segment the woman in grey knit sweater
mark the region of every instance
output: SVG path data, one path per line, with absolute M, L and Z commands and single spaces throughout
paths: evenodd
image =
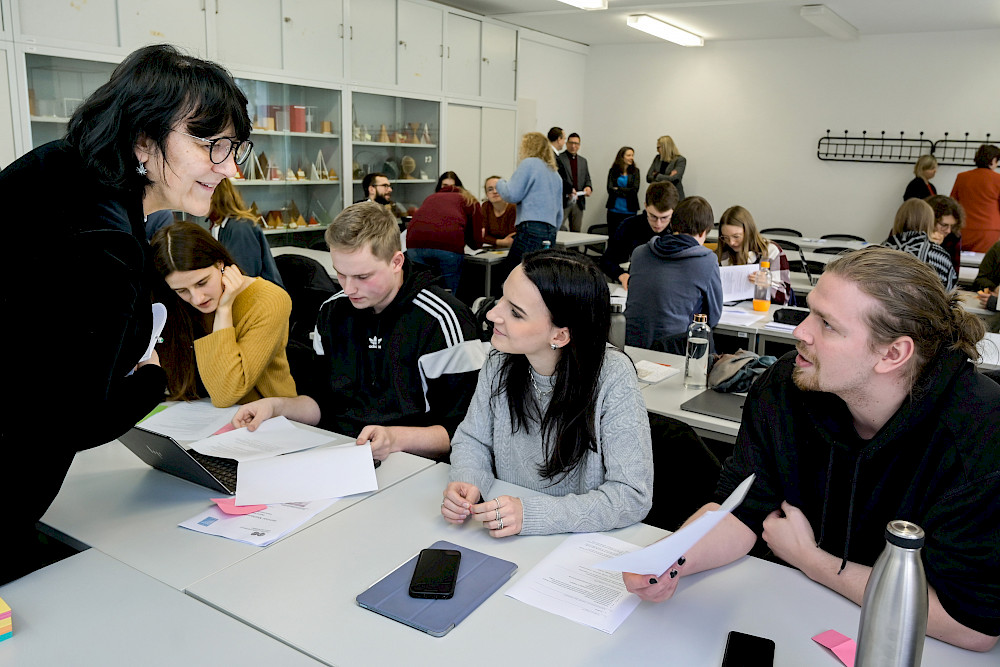
M 494 324 L 493 351 L 480 374 L 477 389 L 467 414 L 452 440 L 450 480 L 440 510 L 447 521 L 458 524 L 470 518 L 481 522 L 495 536 L 604 531 L 636 523 L 645 517 L 652 504 L 653 466 L 648 417 L 631 361 L 622 352 L 605 346 L 610 319 L 609 290 L 600 268 L 580 253 L 554 250 L 529 253 L 504 283 L 504 295 L 486 317 Z M 495 478 L 544 493 L 521 498 L 503 495 L 491 499 L 489 492 Z

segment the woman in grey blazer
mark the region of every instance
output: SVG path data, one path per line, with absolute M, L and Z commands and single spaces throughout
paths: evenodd
M 659 138 L 657 142 L 657 155 L 654 159 L 646 175 L 647 182 L 667 181 L 673 183 L 681 200 L 685 197 L 682 180 L 686 166 L 686 158 L 680 154 L 672 138 L 668 134 Z

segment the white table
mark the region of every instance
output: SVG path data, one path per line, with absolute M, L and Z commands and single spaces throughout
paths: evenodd
M 666 664 L 693 667 L 720 665 L 727 633 L 734 629 L 776 640 L 775 666 L 840 664 L 809 637 L 831 628 L 855 636 L 860 613 L 857 606 L 792 569 L 747 557 L 727 567 L 685 578 L 675 599 L 663 604 L 642 603 L 614 634 L 608 635 L 522 603 L 503 595 L 509 586 L 566 538 L 562 535 L 495 539 L 475 525 L 450 526 L 440 517 L 439 506 L 450 468 L 442 464 L 427 470 L 306 531 L 294 543 L 284 542 L 193 585 L 187 593 L 324 662 L 340 665 L 508 665 L 520 662 L 533 665 L 629 665 Z M 356 606 L 355 595 L 440 538 L 517 563 L 519 572 L 444 638 L 435 638 Z M 995 665 L 1000 649 L 988 655 L 969 653 L 928 638 L 924 654 L 924 665 Z M 621 539 L 645 546 L 666 533 L 659 529 L 639 524 L 612 533 Z M 490 494 L 525 492 L 512 485 L 498 483 Z
M 680 373 L 655 384 L 640 383 L 641 392 L 649 412 L 676 419 L 689 425 L 701 436 L 734 444 L 740 426 L 738 422 L 682 410 L 679 405 L 699 394 L 704 390 L 685 389 L 683 371 L 685 363 L 685 356 L 652 351 L 641 348 L 626 346 L 624 351 L 635 361 L 644 360 L 661 363 L 680 369 Z
M 78 453 L 58 495 L 41 520 L 48 532 L 72 545 L 94 547 L 177 589 L 183 589 L 194 582 L 261 551 L 261 547 L 187 530 L 177 525 L 204 510 L 219 493 L 149 467 L 117 441 Z M 432 465 L 434 461 L 404 453 L 397 453 L 389 457 L 376 471 L 379 489 L 383 490 Z M 368 497 L 370 493 L 351 496 L 336 502 L 298 530 L 344 510 Z
M 0 643 L 0 666 L 49 667 L 56 665 L 78 665 L 169 667 L 180 665 L 277 665 L 295 667 L 321 664 L 311 658 L 175 590 L 93 548 L 0 587 L 0 594 L 12 609 L 13 637 Z

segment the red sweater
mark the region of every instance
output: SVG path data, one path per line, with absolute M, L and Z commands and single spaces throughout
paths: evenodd
M 1000 174 L 988 168 L 978 168 L 958 174 L 950 196 L 964 207 L 966 214 L 966 223 L 962 231 L 962 249 L 985 253 L 1000 237 Z
M 408 225 L 406 233 L 406 244 L 408 248 L 424 248 L 437 249 L 462 254 L 466 245 L 478 250 L 483 244 L 483 220 L 481 210 L 477 202 L 467 202 L 464 196 L 450 185 L 445 187 L 426 198 Z

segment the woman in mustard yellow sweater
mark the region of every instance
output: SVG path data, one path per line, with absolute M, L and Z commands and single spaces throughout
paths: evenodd
M 169 314 L 163 335 L 164 342 L 158 346 L 162 366 L 167 374 L 169 400 L 193 400 L 208 393 L 214 406 L 224 407 L 268 397 L 294 397 L 297 393 L 285 352 L 288 336 L 291 300 L 283 289 L 264 279 L 244 276 L 225 248 L 200 226 L 186 222 L 177 222 L 160 229 L 151 241 L 156 269 L 174 296 L 164 295 Z

